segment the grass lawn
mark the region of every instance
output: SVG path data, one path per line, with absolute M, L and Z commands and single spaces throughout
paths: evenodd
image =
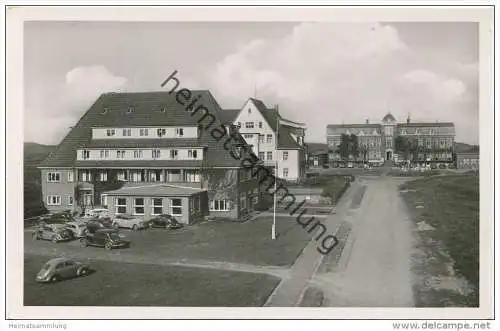
M 420 179 L 403 184 L 401 189 L 408 190 L 403 196 L 407 203 L 417 222 L 424 220 L 436 230 L 432 231 L 427 231 L 423 234 L 429 234 L 430 240 L 434 243 L 441 243 L 444 249 L 454 261 L 454 271 L 466 278 L 474 292 L 468 296 L 468 305 L 476 305 L 478 301 L 479 273 L 479 175 L 472 173 L 468 174 L 440 176 Z M 422 209 L 416 209 L 416 205 L 423 205 Z
M 53 284 L 37 284 L 34 279 L 41 266 L 47 261 L 47 257 L 27 255 L 24 262 L 24 306 L 39 306 L 43 305 L 58 306 L 203 306 L 224 306 L 233 307 L 262 306 L 272 291 L 278 283 L 279 279 L 268 275 L 196 268 L 176 267 L 96 261 L 90 265 L 97 271 L 86 277 L 72 279 Z
M 158 259 L 165 258 L 190 261 L 203 260 L 228 262 L 259 265 L 287 266 L 292 264 L 310 240 L 310 235 L 291 217 L 280 217 L 276 218 L 278 239 L 272 241 L 271 234 L 272 216 L 265 216 L 244 223 L 225 221 L 216 221 L 188 226 L 179 230 L 166 231 L 162 229 L 149 229 L 136 232 L 124 230 L 123 234 L 133 243 L 131 248 L 116 250 L 110 254 L 117 253 L 124 256 L 132 255 Z M 32 252 L 49 249 L 51 255 L 70 254 L 76 252 L 82 252 L 90 258 L 98 258 L 103 254 L 110 255 L 104 249 L 93 247 L 81 248 L 77 242 L 54 244 L 50 242 L 31 240 L 31 235 L 28 231 L 25 235 L 25 251 Z

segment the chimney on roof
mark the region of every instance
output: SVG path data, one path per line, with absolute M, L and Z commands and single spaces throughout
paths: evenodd
M 407 120 L 407 124 L 411 123 L 410 122 L 410 115 L 408 114 Z
M 369 119 L 366 119 L 365 122 L 367 124 L 369 124 Z

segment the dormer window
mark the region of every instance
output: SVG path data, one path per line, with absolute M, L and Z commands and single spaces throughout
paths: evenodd
M 109 108 L 105 107 L 101 112 L 102 115 L 106 114 L 108 112 Z
M 160 112 L 165 113 L 167 108 L 168 107 L 164 106 L 160 109 Z
M 137 150 L 135 151 L 134 152 L 134 157 L 135 159 L 139 159 L 142 158 L 142 150 Z
M 128 107 L 127 113 L 129 113 L 129 114 L 133 112 L 134 112 L 134 108 L 130 106 L 131 107 Z
M 163 137 L 166 133 L 166 129 L 162 128 L 158 128 L 160 129 L 157 129 L 157 136 L 159 137 Z
M 177 159 L 178 155 L 178 150 L 172 149 L 174 150 L 170 150 L 170 158 L 173 159 Z
M 155 159 L 159 158 L 161 157 L 161 153 L 160 149 L 153 149 L 152 152 L 152 158 Z
M 86 160 L 90 158 L 90 151 L 88 150 L 83 150 L 82 153 L 82 159 Z

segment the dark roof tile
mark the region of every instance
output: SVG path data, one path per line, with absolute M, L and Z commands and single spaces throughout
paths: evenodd
M 114 142 L 100 142 L 92 139 L 92 127 L 131 127 L 154 126 L 198 126 L 198 120 L 202 116 L 201 112 L 194 114 L 185 111 L 185 107 L 177 102 L 174 95 L 163 91 L 161 92 L 120 93 L 107 93 L 100 96 L 64 138 L 55 151 L 41 163 L 39 167 L 69 167 L 74 165 L 76 161 L 76 149 L 94 146 L 119 148 L 121 144 L 118 140 Z M 193 96 L 201 95 L 197 105 L 204 105 L 217 120 L 208 130 L 203 130 L 201 138 L 196 139 L 199 146 L 206 146 L 208 149 L 206 161 L 208 166 L 227 167 L 240 166 L 240 161 L 233 158 L 223 146 L 227 137 L 218 142 L 209 134 L 212 128 L 222 125 L 220 114 L 222 110 L 210 92 L 206 90 L 192 91 Z M 160 146 L 181 146 L 189 141 L 180 139 L 175 141 L 167 139 Z M 134 144 L 128 140 L 123 142 L 123 146 L 130 146 Z M 128 113 L 129 105 L 134 107 L 134 112 Z M 148 146 L 141 142 L 134 143 L 138 146 Z M 141 161 L 131 161 L 131 164 L 141 164 Z M 158 143 L 156 139 L 152 139 L 151 143 Z M 244 141 L 242 137 L 238 135 L 239 141 Z M 81 161 L 90 165 L 90 161 Z M 178 164 L 182 161 L 170 161 Z M 231 143 L 232 147 L 238 143 Z M 154 162 L 147 161 L 150 165 Z M 103 113 L 104 108 L 108 111 Z

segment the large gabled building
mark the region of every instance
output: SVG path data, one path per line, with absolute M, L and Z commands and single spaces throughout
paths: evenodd
M 220 116 L 222 111 L 209 90 L 191 91 L 199 97 L 196 105 L 202 105 L 215 118 L 208 129 L 203 113 L 184 106 L 175 95 L 168 92 L 108 93 L 101 95 L 64 138 L 55 150 L 38 166 L 41 171 L 43 200 L 49 211 L 78 210 L 105 205 L 115 214 L 128 213 L 145 218 L 164 213 L 176 215 L 182 222 L 189 223 L 208 214 L 239 219 L 253 209 L 259 198 L 258 183 L 251 175 L 251 171 L 242 167 L 241 161 L 232 156 L 231 150 L 247 154 L 247 148 L 240 148 L 244 141 L 237 131 L 225 126 Z M 225 128 L 225 136 L 216 140 L 209 130 L 215 127 Z
M 293 181 L 297 181 L 305 175 L 306 165 L 306 159 L 304 139 L 306 129 L 305 124 L 292 121 L 281 116 L 277 107 L 273 108 L 269 108 L 260 100 L 250 97 L 240 109 L 231 109 L 223 111 L 223 120 L 228 124 L 236 125 L 246 142 L 250 145 L 252 145 L 253 151 L 259 158 L 265 166 L 272 168 L 278 167 L 277 177 L 287 180 Z

